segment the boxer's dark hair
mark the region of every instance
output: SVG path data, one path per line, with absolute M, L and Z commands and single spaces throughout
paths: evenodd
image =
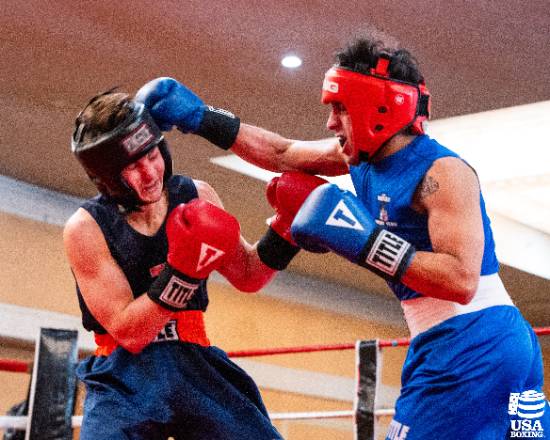
M 419 70 L 416 58 L 407 49 L 393 49 L 386 46 L 380 39 L 360 38 L 352 42 L 336 54 L 337 65 L 364 74 L 369 74 L 371 69 L 375 67 L 381 54 L 390 55 L 389 74 L 390 78 L 411 83 L 418 84 L 424 80 L 424 78 Z
M 126 120 L 131 110 L 128 105 L 131 99 L 129 94 L 122 92 L 115 92 L 111 90 L 97 95 L 91 99 L 87 106 L 84 108 L 79 116 L 79 122 L 85 126 L 85 131 L 83 134 L 83 140 L 89 141 L 105 133 L 112 131 L 120 124 Z

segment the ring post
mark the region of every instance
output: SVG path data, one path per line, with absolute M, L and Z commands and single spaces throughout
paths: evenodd
M 375 415 L 376 401 L 376 394 L 378 390 L 378 381 L 381 365 L 381 352 L 378 348 L 378 340 L 357 341 L 356 342 L 357 389 L 354 404 L 356 428 L 355 435 L 355 440 L 374 440 L 376 433 L 376 419 Z
M 29 411 L 25 440 L 72 440 L 72 415 L 74 410 L 76 387 L 75 367 L 77 360 L 77 343 L 78 331 L 72 330 L 41 328 L 35 348 L 35 359 L 31 383 Z

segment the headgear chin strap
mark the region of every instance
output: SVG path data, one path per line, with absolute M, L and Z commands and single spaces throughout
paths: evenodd
M 136 193 L 121 177 L 122 170 L 128 165 L 138 160 L 158 145 L 165 164 L 164 183 L 172 176 L 172 160 L 167 146 L 161 131 L 143 104 L 130 101 L 127 104 L 130 110 L 128 117 L 112 131 L 100 135 L 90 140 L 85 140 L 85 133 L 88 127 L 81 121 L 80 114 L 75 121 L 76 126 L 72 137 L 71 149 L 99 191 L 127 209 L 134 209 L 143 203 Z
M 381 147 L 388 140 L 399 132 L 409 127 L 413 134 L 424 134 L 423 122 L 429 118 L 430 102 L 430 95 L 424 83 L 417 84 L 396 80 L 389 77 L 388 69 L 390 60 L 387 55 L 381 55 L 378 60 L 376 67 L 372 69 L 369 74 L 355 72 L 339 66 L 335 66 L 328 70 L 323 83 L 322 98 L 322 103 L 327 104 L 334 102 L 341 103 L 346 109 L 351 121 L 352 130 L 353 160 L 355 164 L 362 160 L 368 161 Z

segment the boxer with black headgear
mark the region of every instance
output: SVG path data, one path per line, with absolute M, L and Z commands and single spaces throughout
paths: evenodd
M 149 152 L 152 148 L 158 147 L 164 161 L 164 185 L 172 175 L 172 160 L 168 147 L 160 130 L 143 104 L 132 101 L 126 101 L 121 112 L 126 114 L 125 119 L 111 131 L 95 136 L 89 132 L 90 128 L 82 120 L 82 113 L 76 118 L 74 131 L 71 143 L 71 149 L 91 179 L 102 194 L 111 198 L 126 209 L 138 207 L 143 203 L 132 188 L 121 177 L 122 170 L 128 165 L 138 160 Z M 97 100 L 106 94 L 96 97 L 88 104 L 87 109 Z
M 210 345 L 205 329 L 203 316 L 208 306 L 207 277 L 215 269 L 240 290 L 251 292 L 258 290 L 273 278 L 276 269 L 262 263 L 255 248 L 241 236 L 238 220 L 224 210 L 218 195 L 207 183 L 172 173 L 172 162 L 167 144 L 158 126 L 143 104 L 122 93 L 111 90 L 93 98 L 78 116 L 70 148 L 101 193 L 84 203 L 68 221 L 64 230 L 65 249 L 75 278 L 84 327 L 94 333 L 97 346 L 96 354 L 79 363 L 77 373 L 87 390 L 80 438 L 84 440 L 111 439 L 185 439 L 208 440 L 219 438 L 239 440 L 249 438 L 270 440 L 281 438 L 271 423 L 257 387 L 250 377 L 228 359 L 224 351 Z
M 505 439 L 514 421 L 508 413 L 508 405 L 514 395 L 525 392 L 541 394 L 543 373 L 540 348 L 532 329 L 512 302 L 501 281 L 491 228 L 476 174 L 457 154 L 441 145 L 425 133 L 425 123 L 429 116 L 430 96 L 416 60 L 407 49 L 388 47 L 377 39 L 368 37 L 353 42 L 337 55 L 337 63 L 326 72 L 321 101 L 332 106 L 326 127 L 335 133 L 335 138 L 313 141 L 296 141 L 248 124 L 222 113 L 208 115 L 205 104 L 188 88 L 172 79 L 161 78 L 146 85 L 140 99 L 165 129 L 175 125 L 181 131 L 205 136 L 205 119 L 225 120 L 232 128 L 226 132 L 230 150 L 245 160 L 269 170 L 284 174 L 269 186 L 276 186 L 276 198 L 272 188 L 268 193 L 278 212 L 285 212 L 290 220 L 290 234 L 281 235 L 304 249 L 316 252 L 333 252 L 385 279 L 401 304 L 412 338 L 402 377 L 402 390 L 386 440 L 424 440 L 432 437 L 455 439 Z M 350 174 L 356 195 L 327 183 L 311 189 L 309 183 L 313 173 L 329 176 Z M 550 431 L 550 410 L 547 405 L 528 426 L 537 426 L 538 434 Z M 295 191 L 306 186 L 307 198 L 294 198 Z

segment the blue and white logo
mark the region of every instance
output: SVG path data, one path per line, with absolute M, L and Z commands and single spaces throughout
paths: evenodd
M 529 390 L 522 393 L 510 393 L 509 407 L 508 411 L 509 415 L 516 415 L 521 418 L 532 419 L 543 417 L 545 411 L 547 402 L 544 393 L 533 390 Z
M 363 231 L 364 229 L 360 222 L 359 222 L 345 203 L 344 200 L 340 200 L 329 216 L 325 223 L 331 226 L 347 228 Z
M 540 419 L 544 414 L 548 404 L 546 399 L 544 393 L 534 390 L 530 390 L 520 393 L 510 393 L 508 408 L 508 413 L 511 417 L 511 438 L 523 438 L 530 437 L 545 438 L 544 430 Z

